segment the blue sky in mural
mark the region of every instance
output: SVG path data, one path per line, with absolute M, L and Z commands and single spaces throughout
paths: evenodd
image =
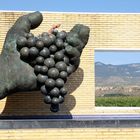
M 112 64 L 117 65 L 124 64 L 139 63 L 140 63 L 140 51 L 95 51 L 95 62 L 101 62 L 107 64 Z
M 0 3 L 0 10 L 19 10 L 36 11 L 36 10 L 43 11 L 52 11 L 71 12 L 140 12 L 140 0 L 1 0 Z

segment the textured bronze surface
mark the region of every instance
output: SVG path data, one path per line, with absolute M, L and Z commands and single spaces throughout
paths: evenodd
M 28 48 L 25 48 L 21 49 L 20 54 L 17 49 L 17 44 L 18 37 L 24 37 L 28 34 L 29 35 L 30 30 L 35 28 L 39 26 L 41 23 L 43 19 L 42 14 L 39 12 L 36 12 L 20 17 L 8 32 L 6 36 L 6 37 L 2 52 L 0 56 L 0 71 L 1 69 L 0 77 L 0 99 L 2 99 L 8 95 L 15 92 L 24 91 L 30 91 L 39 90 L 39 87 L 37 83 L 37 76 L 35 75 L 33 67 L 26 62 L 21 60 L 21 56 L 27 56 L 29 52 L 28 53 Z M 88 27 L 81 24 L 76 24 L 73 28 L 67 35 L 66 39 L 68 43 L 69 43 L 73 46 L 69 46 L 65 47 L 65 49 L 66 53 L 70 56 L 70 60 L 73 64 L 74 68 L 77 69 L 79 65 L 80 61 L 80 56 L 82 52 L 82 50 L 85 46 L 87 43 L 89 36 L 89 29 Z M 36 54 L 37 55 L 38 54 L 38 50 L 36 48 L 32 48 L 32 51 L 30 48 L 30 54 L 34 55 Z M 60 59 L 58 58 L 61 57 L 61 54 L 57 54 L 56 59 Z M 30 40 L 29 44 L 30 46 L 33 44 L 33 40 Z M 63 38 L 64 34 L 59 34 L 59 37 Z M 61 43 L 57 41 L 57 45 L 61 47 Z M 57 80 L 58 85 L 62 84 L 63 83 Z M 24 39 L 21 39 L 22 44 L 24 44 Z M 41 61 L 40 57 L 35 61 Z M 39 77 L 40 81 L 45 77 L 43 77 Z M 46 44 L 50 41 L 46 40 Z M 60 64 L 60 67 L 58 64 L 59 69 L 62 64 Z M 41 47 L 39 43 L 38 47 Z M 72 69 L 68 69 L 69 72 Z M 51 71 L 49 74 L 52 75 Z M 52 64 L 52 62 L 49 63 Z M 55 99 L 54 102 L 56 102 Z

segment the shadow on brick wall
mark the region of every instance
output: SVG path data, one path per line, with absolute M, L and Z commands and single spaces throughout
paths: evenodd
M 83 70 L 82 68 L 78 68 L 68 79 L 68 80 L 65 86 L 67 87 L 69 93 L 66 96 L 65 101 L 64 103 L 60 105 L 60 110 L 58 113 L 54 113 L 50 112 L 50 108 L 49 110 L 50 105 L 45 104 L 43 101 L 43 96 L 39 91 L 37 92 L 15 93 L 11 95 L 7 96 L 7 98 L 5 106 L 2 113 L 1 113 L 0 117 L 4 117 L 15 118 L 21 117 L 25 118 L 27 117 L 32 118 L 36 117 L 40 118 L 50 116 L 59 116 L 63 115 L 65 116 L 69 116 L 69 118 L 72 118 L 72 114 L 69 112 L 75 107 L 76 103 L 75 97 L 73 96 L 76 92 L 76 90 L 81 84 L 83 80 L 84 74 Z M 71 92 L 72 93 L 75 92 L 72 96 Z

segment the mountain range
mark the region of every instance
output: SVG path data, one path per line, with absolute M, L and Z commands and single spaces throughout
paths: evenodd
M 140 63 L 123 64 L 119 65 L 107 64 L 105 64 L 101 62 L 95 62 L 95 80 L 96 86 L 109 86 L 126 85 L 140 85 Z

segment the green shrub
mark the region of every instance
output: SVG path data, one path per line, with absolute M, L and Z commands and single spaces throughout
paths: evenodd
M 136 96 L 123 96 L 119 97 L 96 97 L 96 98 L 95 102 L 96 106 L 110 106 L 114 107 L 112 106 L 125 107 L 140 107 L 140 97 Z

